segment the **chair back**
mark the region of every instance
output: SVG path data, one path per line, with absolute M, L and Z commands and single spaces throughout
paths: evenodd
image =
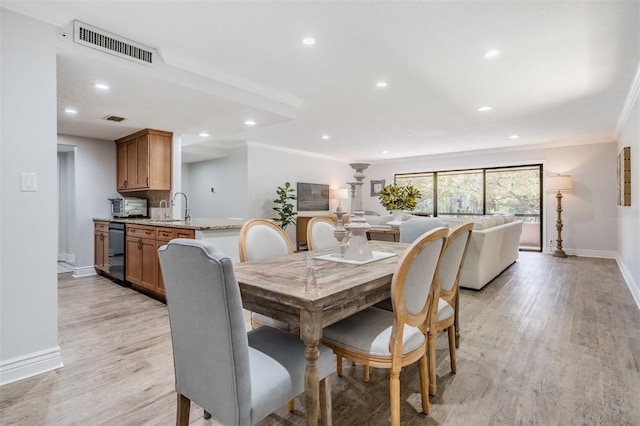
M 241 298 L 231 259 L 215 249 L 212 244 L 200 240 L 184 239 L 174 239 L 158 250 L 164 282 L 171 332 L 174 360 L 176 391 L 215 415 L 224 424 L 251 424 L 251 386 L 248 341 L 242 308 Z
M 285 256 L 293 253 L 293 246 L 289 236 L 285 233 L 283 229 L 274 222 L 266 219 L 251 219 L 244 224 L 240 232 L 239 245 L 239 257 L 241 262 L 266 259 L 274 257 Z
M 394 344 L 394 335 L 398 335 L 399 342 L 402 346 L 402 330 L 405 323 L 415 327 L 423 326 L 426 322 L 428 315 L 433 313 L 433 302 L 438 296 L 434 291 L 437 287 L 436 282 L 439 260 L 447 239 L 448 228 L 440 227 L 423 234 L 406 249 L 396 266 L 392 280 L 391 289 L 391 296 L 395 321 L 390 344 Z
M 451 230 L 448 237 L 442 256 L 439 269 L 439 277 L 438 281 L 440 288 L 440 297 L 445 299 L 451 301 L 457 291 L 457 287 L 472 231 L 473 227 L 473 223 L 464 223 Z
M 334 235 L 334 231 L 336 227 L 336 221 L 327 217 L 314 217 L 308 222 L 307 229 L 307 242 L 309 251 L 331 248 L 336 246 L 338 242 Z
M 426 232 L 438 227 L 446 227 L 448 226 L 435 218 L 418 217 L 415 217 L 403 222 L 400 227 L 400 234 L 399 241 L 402 243 L 412 243 L 420 236 Z

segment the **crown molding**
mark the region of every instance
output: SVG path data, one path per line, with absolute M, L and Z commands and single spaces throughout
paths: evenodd
M 632 109 L 640 93 L 640 62 L 639 62 L 628 94 L 624 105 L 616 125 L 615 134 L 616 139 L 620 138 L 622 131 L 628 119 Z

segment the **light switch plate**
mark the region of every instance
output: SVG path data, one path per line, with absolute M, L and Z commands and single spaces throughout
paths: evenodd
M 37 177 L 36 173 L 24 172 L 21 175 L 21 192 L 33 192 L 37 191 Z

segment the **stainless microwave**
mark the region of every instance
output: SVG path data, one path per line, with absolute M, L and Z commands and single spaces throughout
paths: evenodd
M 111 204 L 112 217 L 147 217 L 147 200 L 133 197 L 125 197 L 123 198 L 110 198 Z

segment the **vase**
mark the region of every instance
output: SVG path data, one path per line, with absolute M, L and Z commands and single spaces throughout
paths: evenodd
M 391 211 L 392 215 L 392 221 L 398 223 L 400 223 L 401 222 L 404 211 L 402 210 L 393 210 Z

